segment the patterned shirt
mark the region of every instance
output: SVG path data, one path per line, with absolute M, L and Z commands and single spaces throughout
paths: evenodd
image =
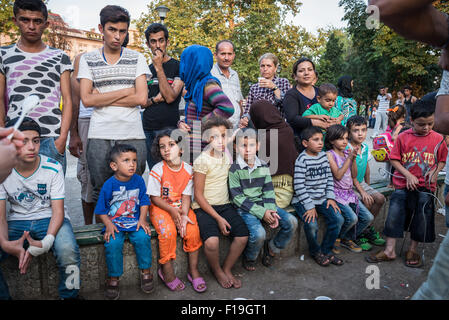
M 42 51 L 37 53 L 30 53 L 22 51 L 15 44 L 9 46 L 0 48 L 0 73 L 4 75 L 6 79 L 6 96 L 7 114 L 6 121 L 19 117 L 22 111 L 22 103 L 29 96 L 33 94 L 39 96 L 39 105 L 29 112 L 28 116 L 37 122 L 41 127 L 43 137 L 57 137 L 60 135 L 61 119 L 62 113 L 60 109 L 61 91 L 60 81 L 62 73 L 73 70 L 70 59 L 62 50 L 53 48 L 48 46 Z
M 274 77 L 273 82 L 278 87 L 281 92 L 281 98 L 277 99 L 275 95 L 273 90 L 267 88 L 263 88 L 257 83 L 251 86 L 245 109 L 243 114 L 249 114 L 250 107 L 253 102 L 260 100 L 266 100 L 270 102 L 274 105 L 280 110 L 282 105 L 282 101 L 287 91 L 291 88 L 290 84 L 288 80 L 284 78 Z
M 269 168 L 266 164 L 261 162 L 257 157 L 253 168 L 249 167 L 247 163 L 239 155 L 237 158 L 236 163 L 232 164 L 229 173 L 228 184 L 229 182 L 230 197 L 236 207 L 255 216 L 260 219 L 264 217 L 266 210 L 276 210 L 275 194 Z

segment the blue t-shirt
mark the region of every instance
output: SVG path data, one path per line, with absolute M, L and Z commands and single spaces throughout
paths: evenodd
M 122 182 L 118 180 L 113 176 L 106 181 L 101 189 L 98 201 L 95 210 L 95 214 L 99 215 L 103 215 L 107 214 L 119 231 L 136 231 L 137 224 L 140 216 L 140 206 L 150 205 L 150 201 L 148 196 L 146 193 L 146 186 L 144 180 L 141 176 L 134 174 L 128 182 Z

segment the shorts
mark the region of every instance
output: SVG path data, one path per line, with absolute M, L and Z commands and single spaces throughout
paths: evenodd
M 236 209 L 234 208 L 232 204 L 226 204 L 224 205 L 212 205 L 215 211 L 229 223 L 231 227 L 230 232 L 230 237 L 249 237 L 249 232 L 247 227 L 242 217 L 238 214 Z M 222 234 L 219 228 L 217 221 L 211 216 L 201 208 L 199 208 L 194 210 L 197 217 L 197 221 L 199 226 L 201 239 L 205 242 L 209 237 L 218 237 Z
M 434 200 L 427 189 L 420 188 L 419 191 L 410 191 L 406 189 L 397 189 L 391 194 L 390 201 L 390 205 L 383 233 L 386 236 L 392 238 L 403 238 L 403 231 L 410 231 L 410 236 L 413 241 L 430 243 L 435 241 Z

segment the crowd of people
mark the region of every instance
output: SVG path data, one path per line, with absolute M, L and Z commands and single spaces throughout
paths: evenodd
M 207 291 L 207 284 L 197 267 L 201 247 L 216 279 L 223 288 L 240 288 L 243 281 L 233 274 L 232 268 L 241 256 L 244 269 L 255 271 L 259 255 L 263 265 L 269 267 L 290 241 L 301 219 L 312 259 L 320 266 L 343 265 L 342 247 L 354 252 L 370 251 L 374 245 L 386 247 L 365 257 L 369 263 L 396 260 L 395 241 L 403 236 L 407 219 L 412 241 L 404 263 L 410 267 L 421 267 L 422 261 L 417 249 L 418 242 L 435 242 L 433 195 L 438 175 L 445 165 L 448 152 L 443 136 L 433 131 L 435 99 L 415 99 L 407 90 L 392 109 L 387 88 L 381 88 L 374 137 L 387 123 L 394 141 L 390 156 L 393 191 L 384 230 L 375 230 L 372 224 L 387 199 L 370 185 L 369 147 L 367 141 L 368 125 L 365 117 L 358 115 L 358 107 L 353 94 L 353 79 L 349 76 L 341 77 L 336 86 L 328 82 L 316 87 L 318 77 L 314 62 L 307 58 L 298 59 L 292 69 L 293 87 L 288 79 L 277 77 L 279 59 L 268 52 L 259 58 L 260 77 L 244 99 L 238 74 L 231 66 L 236 56 L 231 40 L 217 42 L 214 53 L 207 47 L 195 44 L 186 48 L 178 61 L 168 55 L 169 32 L 163 24 L 151 23 L 145 31 L 146 43 L 152 54 L 152 64 L 148 65 L 143 55 L 124 46 L 130 22 L 129 13 L 123 7 L 108 5 L 100 13 L 100 28 L 104 43 L 101 49 L 79 54 L 72 63 L 64 51 L 49 47 L 42 40 L 42 33 L 48 25 L 46 5 L 40 0 L 15 0 L 13 20 L 20 30 L 19 42 L 0 49 L 0 128 L 1 150 L 5 166 L 0 166 L 0 251 L 2 259 L 9 254 L 18 258 L 20 272 L 25 274 L 32 258 L 52 250 L 55 255 L 60 275 L 58 290 L 61 299 L 79 298 L 79 288 L 67 288 L 67 267 L 80 266 L 80 255 L 70 221 L 64 208 L 67 141 L 71 154 L 79 158 L 78 171 L 85 224 L 102 222 L 107 272 L 104 297 L 115 300 L 120 296 L 119 282 L 123 272 L 123 246 L 126 234 L 135 249 L 142 291 L 148 293 L 154 290 L 150 223 L 158 234 L 158 276 L 171 291 L 182 291 L 187 286 L 175 273 L 177 236 L 182 238 L 183 249 L 188 255 L 188 279 L 196 293 Z M 18 124 L 24 99 L 32 94 L 38 95 L 41 103 Z M 220 239 L 222 235 L 232 237 L 232 242 L 222 264 L 219 254 Z M 0 298 L 9 298 L 8 288 L 0 271 Z M 322 241 L 318 241 L 319 215 L 324 218 L 326 229 Z M 185 117 L 180 117 L 179 106 L 182 97 L 185 101 Z M 150 169 L 148 184 L 142 178 L 147 164 Z M 271 238 L 267 238 L 266 227 L 277 230 Z M 12 206 L 7 213 L 6 202 Z M 17 123 L 17 132 L 11 129 Z

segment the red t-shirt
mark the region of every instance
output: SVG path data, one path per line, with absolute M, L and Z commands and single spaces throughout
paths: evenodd
M 419 136 L 414 133 L 413 129 L 409 129 L 399 135 L 390 154 L 390 160 L 397 160 L 411 173 L 419 179 L 419 187 L 429 188 L 428 179 L 425 179 L 425 174 L 436 166 L 435 161 L 435 147 L 443 140 L 443 136 L 432 130 L 427 136 Z M 406 188 L 406 179 L 400 172 L 395 171 L 393 179 L 393 185 L 398 189 L 402 189 Z M 440 144 L 437 153 L 437 163 L 446 162 L 448 151 L 447 144 L 444 142 Z M 436 189 L 436 183 L 432 183 L 431 187 L 432 192 Z M 402 178 L 394 177 L 396 176 L 400 176 Z

